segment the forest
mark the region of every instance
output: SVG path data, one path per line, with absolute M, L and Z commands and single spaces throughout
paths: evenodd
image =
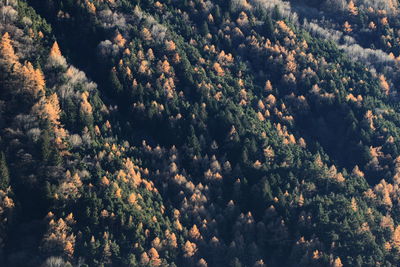
M 0 266 L 11 267 L 274 267 L 351 267 L 400 266 L 400 6 L 397 0 L 30 0 L 0 0 Z

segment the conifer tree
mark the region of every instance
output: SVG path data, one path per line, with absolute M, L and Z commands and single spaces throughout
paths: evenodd
M 10 182 L 10 179 L 9 172 L 6 160 L 5 154 L 2 150 L 0 153 L 0 190 L 1 190 L 5 191 L 8 187 Z

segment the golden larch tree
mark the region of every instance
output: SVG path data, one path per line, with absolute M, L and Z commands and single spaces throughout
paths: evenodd
M 115 37 L 114 40 L 114 41 L 120 48 L 124 47 L 126 43 L 126 39 L 121 35 L 122 34 L 118 32 Z
M 343 267 L 343 265 L 340 258 L 338 256 L 336 259 L 332 261 L 331 266 L 332 267 Z
M 37 115 L 43 119 L 45 119 L 49 120 L 52 124 L 57 125 L 59 125 L 60 113 L 61 112 L 57 95 L 56 92 L 48 97 L 43 97 L 34 105 L 32 109 L 33 113 Z
M 143 28 L 141 32 L 142 38 L 146 41 L 151 41 L 152 39 L 152 35 L 150 31 L 146 28 Z
M 96 12 L 96 8 L 94 4 L 94 3 L 91 2 L 87 0 L 85 0 L 85 3 L 89 12 L 93 14 L 97 13 Z
M 92 114 L 92 107 L 88 100 L 89 93 L 85 91 L 81 95 L 81 102 L 80 111 L 85 114 L 89 114 L 88 115 Z
M 170 41 L 165 41 L 165 47 L 167 51 L 175 51 L 176 49 L 176 45 L 172 40 Z
M 348 10 L 350 14 L 355 16 L 358 15 L 358 10 L 353 1 L 351 0 L 350 1 L 348 5 Z
M 343 31 L 347 33 L 348 33 L 352 32 L 352 28 L 348 21 L 345 21 L 344 25 L 343 23 Z
M 159 257 L 159 255 L 156 249 L 155 248 L 151 248 L 148 253 L 150 257 L 150 266 L 152 266 L 157 267 L 161 265 L 161 261 Z
M 128 198 L 128 202 L 132 205 L 136 204 L 137 198 L 135 193 L 131 193 Z
M 20 72 L 23 78 L 23 87 L 22 89 L 30 94 L 35 98 L 39 96 L 42 93 L 44 93 L 45 81 L 44 76 L 41 70 L 37 69 L 35 70 L 33 66 L 30 62 L 26 62 L 22 68 L 21 67 L 21 72 Z
M 150 258 L 149 258 L 147 253 L 145 252 L 144 251 L 141 255 L 140 260 L 140 264 L 144 266 L 145 266 L 150 262 Z
M 165 74 L 169 74 L 170 70 L 170 65 L 168 61 L 166 60 L 162 61 L 159 61 L 157 65 L 158 71 L 161 72 Z
M 271 83 L 268 79 L 265 84 L 264 90 L 267 92 L 273 91 L 272 90 L 273 88 Z
M 380 85 L 382 89 L 386 95 L 389 95 L 390 89 L 389 83 L 386 80 L 385 76 L 383 74 L 379 76 L 379 79 Z
M 394 247 L 399 248 L 400 248 L 400 226 L 397 226 L 394 231 L 392 237 L 392 243 Z
M 197 252 L 197 248 L 196 244 L 189 241 L 186 241 L 186 242 L 183 247 L 184 257 L 189 258 L 193 257 L 193 255 Z
M 220 76 L 224 76 L 225 73 L 220 64 L 216 62 L 216 63 L 213 64 L 213 68 L 219 77 Z
M 190 230 L 189 233 L 189 235 L 191 238 L 196 240 L 201 238 L 201 235 L 195 223 Z
M 372 21 L 371 21 L 368 26 L 369 29 L 374 30 L 376 29 L 376 24 Z
M 10 36 L 7 31 L 6 33 L 3 34 L 0 44 L 0 55 L 1 59 L 5 62 L 7 67 L 10 68 L 11 68 L 11 66 L 17 63 L 18 63 L 18 58 L 15 52 L 11 42 Z
M 364 174 L 359 168 L 357 164 L 353 169 L 352 171 L 352 175 L 362 177 L 364 177 Z
M 62 56 L 59 46 L 57 42 L 58 41 L 55 41 L 52 46 L 52 47 L 50 51 L 50 57 L 53 57 Z
M 72 258 L 74 253 L 74 245 L 69 241 L 67 241 L 64 246 L 64 251 L 65 255 L 69 258 Z

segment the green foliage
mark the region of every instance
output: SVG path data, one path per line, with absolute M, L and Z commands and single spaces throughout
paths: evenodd
M 8 188 L 10 181 L 10 177 L 9 170 L 7 165 L 6 158 L 4 152 L 1 152 L 0 155 L 0 189 L 4 191 Z
M 400 118 L 398 114 L 395 67 L 389 66 L 372 71 L 350 57 L 333 41 L 314 36 L 308 27 L 286 21 L 287 11 L 279 6 L 268 9 L 250 6 L 254 1 L 57 1 L 18 1 L 16 18 L 7 22 L 0 32 L 9 31 L 21 68 L 12 67 L 1 61 L 0 87 L 12 88 L 12 95 L 0 94 L 2 152 L 0 156 L 0 228 L 1 248 L 9 254 L 1 258 L 0 266 L 37 266 L 55 263 L 66 265 L 104 266 L 335 266 L 342 262 L 344 266 L 395 266 L 399 258 L 399 203 L 398 199 Z M 22 69 L 26 60 L 33 62 L 34 68 L 43 70 L 46 82 L 45 92 L 36 99 L 29 97 L 23 85 L 28 80 Z M 347 19 L 353 27 L 351 34 L 357 41 L 361 40 L 372 14 L 360 8 L 357 16 L 341 12 L 332 22 L 342 25 Z M 397 26 L 390 17 L 388 25 L 379 25 L 376 34 L 389 36 Z M 309 5 L 324 11 L 326 3 L 312 1 L 297 1 L 296 5 Z M 61 44 L 61 55 L 48 55 L 54 39 Z M 51 106 L 46 102 L 54 92 L 58 100 Z M 59 122 L 49 120 L 49 115 L 60 115 Z M 85 74 L 72 66 L 71 62 L 83 69 Z M 397 53 L 397 45 L 387 50 Z

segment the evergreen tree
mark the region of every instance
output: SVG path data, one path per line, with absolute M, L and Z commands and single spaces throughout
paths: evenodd
M 3 151 L 1 151 L 0 154 L 0 189 L 4 191 L 8 188 L 10 181 L 9 171 L 8 168 L 5 155 Z

